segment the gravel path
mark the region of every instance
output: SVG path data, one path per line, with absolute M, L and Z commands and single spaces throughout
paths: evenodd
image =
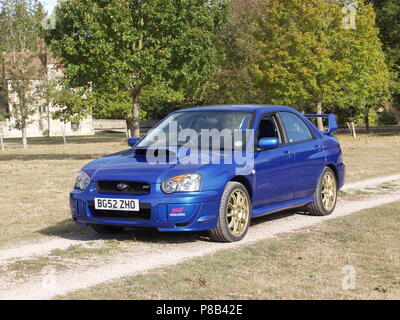
M 400 189 L 389 194 L 383 195 L 366 200 L 358 201 L 340 201 L 333 215 L 325 217 L 316 217 L 301 215 L 275 214 L 267 217 L 256 219 L 248 234 L 244 240 L 238 243 L 225 244 L 191 240 L 184 242 L 180 241 L 163 244 L 160 250 L 147 251 L 143 254 L 139 252 L 119 254 L 113 257 L 113 263 L 101 265 L 84 271 L 72 270 L 67 270 L 54 275 L 51 279 L 54 285 L 48 285 L 48 278 L 43 281 L 33 280 L 13 288 L 0 290 L 0 299 L 50 299 L 57 295 L 62 295 L 80 289 L 88 287 L 121 277 L 145 272 L 157 267 L 173 265 L 186 260 L 210 254 L 221 250 L 243 246 L 259 240 L 270 238 L 282 233 L 293 231 L 329 220 L 344 216 L 366 209 L 379 206 L 400 200 Z M 11 258 L 25 258 L 29 256 L 45 254 L 56 248 L 67 248 L 71 245 L 82 244 L 88 241 L 82 240 L 53 239 L 49 241 L 7 249 L 0 251 L 0 255 L 4 261 Z M 400 179 L 400 174 L 388 177 L 368 180 L 353 184 L 353 188 L 363 188 L 375 186 L 383 183 Z M 149 242 L 148 246 L 155 246 Z
M 394 175 L 379 177 L 370 179 L 352 183 L 346 184 L 342 189 L 342 191 L 347 191 L 351 189 L 362 189 L 370 187 L 378 186 L 381 184 L 390 182 L 398 180 L 400 180 L 400 174 L 396 174 Z
M 83 233 L 81 234 L 73 234 L 63 235 L 59 238 L 46 238 L 33 243 L 15 246 L 3 249 L 0 249 L 0 264 L 5 263 L 11 259 L 28 258 L 43 255 L 49 253 L 55 249 L 65 250 L 72 245 L 85 245 L 90 240 L 98 241 L 101 237 L 88 233 Z M 361 189 L 380 185 L 380 184 L 393 181 L 400 180 L 400 174 L 390 176 L 375 178 L 353 183 L 347 184 L 343 187 L 342 191 L 348 191 L 351 189 Z

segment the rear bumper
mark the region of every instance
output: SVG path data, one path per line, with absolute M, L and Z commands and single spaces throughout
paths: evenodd
M 83 226 L 87 226 L 91 224 L 97 224 L 128 227 L 143 227 L 156 228 L 160 231 L 198 231 L 209 230 L 215 228 L 217 224 L 221 194 L 215 191 L 208 191 L 196 193 L 166 195 L 164 194 L 156 196 L 149 195 L 143 196 L 112 194 L 99 194 L 94 190 L 83 192 L 75 190 L 70 193 L 70 203 L 73 222 L 78 225 Z M 147 219 L 99 217 L 93 207 L 93 202 L 96 197 L 106 198 L 137 199 L 148 208 L 150 207 L 150 213 Z
M 338 189 L 341 189 L 344 185 L 345 183 L 346 167 L 344 163 L 340 163 L 337 167 L 338 175 Z

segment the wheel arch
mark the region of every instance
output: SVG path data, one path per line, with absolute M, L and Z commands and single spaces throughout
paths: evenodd
M 253 200 L 253 190 L 252 185 L 248 178 L 247 177 L 238 175 L 238 176 L 233 177 L 230 181 L 231 182 L 238 182 L 242 184 L 246 189 L 249 194 L 251 200 L 252 198 Z

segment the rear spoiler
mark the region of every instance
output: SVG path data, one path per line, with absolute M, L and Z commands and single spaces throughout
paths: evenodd
M 320 114 L 322 115 L 314 114 L 305 114 L 304 116 L 307 118 L 327 118 L 328 120 L 328 129 L 322 133 L 326 135 L 330 135 L 338 131 L 339 129 L 336 119 L 336 116 L 333 114 Z

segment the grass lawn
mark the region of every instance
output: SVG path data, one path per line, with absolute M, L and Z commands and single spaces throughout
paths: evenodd
M 127 148 L 124 136 L 113 136 L 75 137 L 68 138 L 69 144 L 62 145 L 62 138 L 39 138 L 29 139 L 30 144 L 28 150 L 23 150 L 18 139 L 6 139 L 6 152 L 0 152 L 0 201 L 2 205 L 0 212 L 0 247 L 46 236 L 78 230 L 84 233 L 86 229 L 74 227 L 70 221 L 70 214 L 68 206 L 68 195 L 73 185 L 76 173 L 85 164 L 98 157 Z M 361 136 L 356 140 L 348 136 L 340 136 L 345 160 L 347 167 L 347 182 L 366 179 L 375 176 L 387 175 L 399 172 L 400 156 L 400 136 L 383 137 Z
M 87 289 L 78 291 L 61 298 L 66 299 L 181 299 L 185 300 L 196 299 L 400 299 L 400 239 L 398 235 L 400 219 L 400 202 L 377 208 L 371 209 L 295 232 L 282 235 L 274 239 L 265 240 L 242 248 L 225 250 L 210 256 L 196 259 L 170 267 L 156 269 L 146 274 L 112 281 Z M 353 269 L 355 272 L 354 281 L 345 281 Z M 343 282 L 348 285 L 354 284 L 354 288 L 343 287 Z
M 347 167 L 346 178 L 346 182 L 350 182 L 359 181 L 374 177 L 400 173 L 400 136 L 380 136 L 360 135 L 357 139 L 353 139 L 351 136 L 345 135 L 339 135 L 338 137 L 340 141 L 343 153 L 344 161 Z
M 32 143 L 27 150 L 22 150 L 17 141 L 6 143 L 7 149 L 4 153 L 0 151 L 0 201 L 2 205 L 0 212 L 0 247 L 23 241 L 75 230 L 86 230 L 73 226 L 70 220 L 70 214 L 68 201 L 69 193 L 73 186 L 76 173 L 88 162 L 101 156 L 128 148 L 123 137 L 106 137 L 88 138 L 69 138 L 70 143 L 66 145 L 40 139 Z

